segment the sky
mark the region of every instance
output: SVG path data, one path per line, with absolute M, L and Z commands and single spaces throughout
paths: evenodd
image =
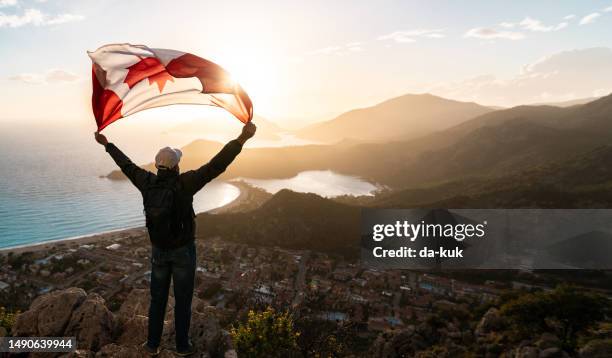
M 478 102 L 485 105 L 510 106 L 606 95 L 612 90 L 612 1 L 395 1 L 391 0 L 363 1 L 226 1 L 0 0 L 0 121 L 93 121 L 89 104 L 91 93 L 91 63 L 86 52 L 108 43 L 129 43 L 187 51 L 216 62 L 230 71 L 252 97 L 256 113 L 289 128 L 327 119 L 351 109 L 369 106 L 402 94 L 428 92 L 452 99 Z

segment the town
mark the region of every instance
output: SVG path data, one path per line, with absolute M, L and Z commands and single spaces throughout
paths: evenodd
M 348 322 L 359 324 L 365 334 L 399 328 L 424 318 L 438 305 L 456 306 L 461 309 L 495 300 L 508 285 L 525 288 L 531 284 L 522 282 L 502 283 L 489 280 L 482 284 L 469 283 L 439 275 L 417 271 L 395 270 L 380 270 L 362 267 L 357 263 L 320 253 L 303 250 L 288 250 L 276 247 L 253 247 L 216 238 L 197 240 L 198 260 L 196 279 L 196 296 L 226 313 L 228 323 L 239 316 L 244 309 L 269 306 L 339 323 Z M 150 277 L 150 247 L 144 228 L 107 234 L 104 241 L 84 243 L 67 241 L 56 243 L 51 250 L 3 254 L 0 272 L 0 305 L 15 310 L 25 310 L 34 298 L 50 291 L 70 287 L 79 287 L 102 296 L 111 308 L 118 309 L 128 293 L 134 288 L 148 288 Z

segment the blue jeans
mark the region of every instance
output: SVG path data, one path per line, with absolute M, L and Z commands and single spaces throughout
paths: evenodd
M 160 344 L 171 279 L 174 284 L 176 345 L 177 351 L 188 349 L 189 341 L 189 331 L 191 316 L 191 307 L 194 288 L 194 281 L 196 266 L 196 250 L 194 241 L 180 248 L 169 250 L 163 250 L 153 247 L 151 261 L 152 266 L 150 291 L 151 299 L 149 311 L 148 334 L 148 346 L 156 349 Z

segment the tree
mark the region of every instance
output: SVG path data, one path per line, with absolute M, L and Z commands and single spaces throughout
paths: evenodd
M 503 305 L 500 312 L 509 318 L 518 328 L 531 333 L 535 332 L 540 333 L 556 327 L 565 349 L 575 350 L 577 334 L 591 327 L 597 322 L 605 318 L 610 309 L 610 303 L 602 296 L 598 294 L 582 292 L 578 289 L 571 286 L 563 285 L 550 292 L 538 292 L 523 295 Z
M 299 333 L 295 332 L 293 320 L 288 312 L 278 313 L 273 309 L 269 307 L 262 312 L 249 311 L 247 321 L 231 328 L 230 333 L 239 356 L 244 356 L 256 358 L 263 357 L 284 357 L 289 356 L 294 353 L 297 347 L 297 340 Z

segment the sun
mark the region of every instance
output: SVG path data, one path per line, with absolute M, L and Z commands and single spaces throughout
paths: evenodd
M 221 55 L 215 58 L 215 62 L 227 70 L 232 75 L 232 80 L 241 85 L 249 95 L 253 103 L 254 109 L 256 113 L 268 111 L 274 108 L 274 99 L 282 89 L 280 88 L 279 77 L 280 65 L 277 58 L 263 50 L 240 48 L 242 49 L 231 49 L 221 52 Z

